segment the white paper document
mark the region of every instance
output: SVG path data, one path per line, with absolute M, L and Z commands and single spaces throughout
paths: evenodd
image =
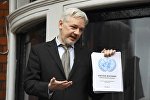
M 91 55 L 92 61 L 93 78 L 93 90 L 95 93 L 108 92 L 123 92 L 123 84 L 122 69 L 121 56 L 121 52 L 116 52 L 113 56 L 109 57 L 104 57 L 104 54 L 102 53 L 93 52 Z

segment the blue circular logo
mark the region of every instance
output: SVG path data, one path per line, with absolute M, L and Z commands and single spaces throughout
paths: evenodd
M 98 63 L 99 68 L 104 72 L 109 71 L 107 72 L 112 72 L 116 67 L 116 63 L 114 59 L 108 58 L 103 58 L 99 60 Z

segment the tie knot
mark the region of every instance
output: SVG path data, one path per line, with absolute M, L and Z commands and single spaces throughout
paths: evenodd
M 69 50 L 67 49 L 70 48 L 64 45 L 62 46 L 65 50 Z
M 68 45 L 68 46 L 61 44 L 60 46 L 64 48 L 66 50 L 70 50 L 68 49 L 72 46 Z

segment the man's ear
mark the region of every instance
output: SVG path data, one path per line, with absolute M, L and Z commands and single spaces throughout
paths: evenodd
M 61 20 L 59 20 L 59 29 L 62 29 L 63 21 Z

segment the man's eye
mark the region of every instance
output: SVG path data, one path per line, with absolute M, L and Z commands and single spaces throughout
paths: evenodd
M 73 29 L 77 29 L 77 27 L 73 26 L 70 27 Z

